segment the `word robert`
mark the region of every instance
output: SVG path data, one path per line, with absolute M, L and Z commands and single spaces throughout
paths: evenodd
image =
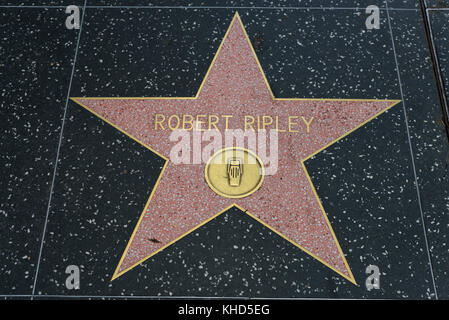
M 248 115 L 235 119 L 233 115 L 217 115 L 213 114 L 207 115 L 203 114 L 194 116 L 190 114 L 179 115 L 175 114 L 171 115 L 155 114 L 154 119 L 154 124 L 153 128 L 156 130 L 183 130 L 187 131 L 192 130 L 203 131 L 224 129 L 229 130 L 232 128 L 241 128 L 245 131 L 249 130 L 256 131 L 273 129 L 279 132 L 304 132 L 309 133 L 311 129 L 311 125 L 314 117 L 295 116 L 297 115 L 279 117 L 281 116 L 259 115 L 256 116 Z M 235 126 L 236 121 L 241 125 Z

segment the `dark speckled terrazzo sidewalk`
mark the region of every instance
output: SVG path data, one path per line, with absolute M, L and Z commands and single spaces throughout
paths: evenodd
M 202 1 L 114 1 L 88 0 L 81 30 L 66 30 L 63 1 L 7 1 L 0 6 L 0 107 L 2 129 L 0 163 L 2 178 L 0 184 L 0 298 L 125 297 L 208 297 L 428 299 L 449 299 L 449 148 L 419 1 L 403 0 L 384 1 L 246 1 L 242 2 Z M 353 284 L 236 208 L 232 208 L 113 281 L 112 276 L 164 164 L 163 159 L 67 98 L 70 97 L 194 97 L 236 11 L 240 16 L 274 95 L 281 98 L 398 99 L 401 103 L 305 162 L 312 180 L 358 285 Z M 426 1 L 433 11 L 429 15 L 445 89 L 449 98 L 449 11 L 435 8 L 433 1 Z M 381 9 L 380 30 L 365 30 L 365 6 L 376 3 Z M 67 265 L 80 266 L 80 290 L 68 290 L 65 286 Z M 367 265 L 377 265 L 381 272 L 380 289 L 366 290 Z M 82 7 L 84 1 L 74 2 Z

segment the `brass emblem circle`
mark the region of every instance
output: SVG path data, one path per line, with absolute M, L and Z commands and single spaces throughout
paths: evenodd
M 263 182 L 265 173 L 264 166 L 261 159 L 253 152 L 243 148 L 231 147 L 222 149 L 211 156 L 206 165 L 205 170 L 205 179 L 211 189 L 219 195 L 229 198 L 242 198 L 250 195 L 259 189 Z

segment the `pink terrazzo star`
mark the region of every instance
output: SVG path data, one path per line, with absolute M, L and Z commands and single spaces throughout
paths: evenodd
M 356 283 L 303 163 L 307 159 L 399 102 L 391 100 L 290 99 L 278 99 L 274 97 L 267 83 L 240 19 L 236 13 L 196 97 L 188 98 L 71 98 L 76 102 L 168 160 L 116 269 L 113 280 L 216 216 L 234 204 L 277 233 L 350 281 Z M 279 132 L 279 166 L 276 175 L 266 176 L 260 189 L 246 198 L 230 199 L 217 194 L 209 188 L 204 178 L 204 164 L 192 165 L 173 164 L 168 158 L 174 143 L 169 141 L 170 130 L 156 130 L 154 124 L 155 114 L 178 115 L 232 115 L 234 119 L 242 119 L 246 115 L 265 115 L 278 116 L 279 123 L 287 123 L 289 115 L 298 115 L 313 120 L 308 133 L 305 129 L 305 123 L 298 121 L 297 132 Z M 222 121 L 217 125 L 220 131 L 225 129 Z M 241 128 L 237 120 L 233 125 Z

